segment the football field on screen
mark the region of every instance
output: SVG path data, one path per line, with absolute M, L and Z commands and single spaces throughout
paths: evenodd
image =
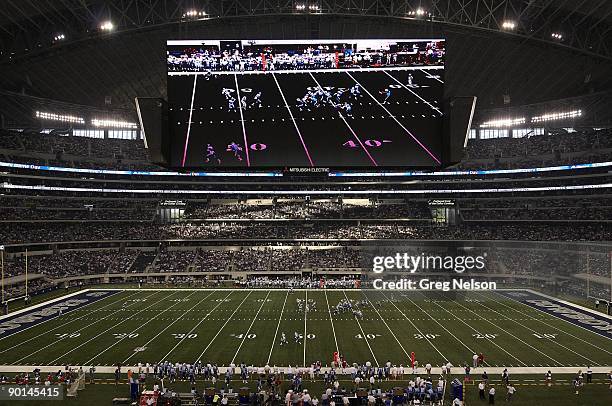
M 251 365 L 302 366 L 318 361 L 328 366 L 336 350 L 350 363 L 370 361 L 374 366 L 386 363 L 409 365 L 410 353 L 414 352 L 421 366 L 430 363 L 436 367 L 450 361 L 455 366 L 472 363 L 473 354 L 484 354 L 486 366 L 527 367 L 576 367 L 612 365 L 612 347 L 609 332 L 602 334 L 525 304 L 499 292 L 468 292 L 456 297 L 440 292 L 397 292 L 366 290 L 203 290 L 121 290 L 96 301 L 0 336 L 0 357 L 2 365 L 132 365 L 166 361 L 215 363 L 221 366 L 243 363 Z M 355 317 L 351 311 L 335 312 L 337 305 L 348 300 L 362 311 L 362 317 Z M 288 343 L 280 345 L 283 332 Z M 308 312 L 299 302 L 309 303 Z

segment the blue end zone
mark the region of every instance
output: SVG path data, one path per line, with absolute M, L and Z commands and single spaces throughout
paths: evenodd
M 612 339 L 612 320 L 605 315 L 594 313 L 584 310 L 577 306 L 532 292 L 526 291 L 498 291 L 497 293 L 505 297 L 539 310 L 573 324 L 610 339 Z
M 106 298 L 119 293 L 118 291 L 88 291 L 62 299 L 54 301 L 46 305 L 42 305 L 36 306 L 29 311 L 21 312 L 17 314 L 7 316 L 0 320 L 0 339 L 19 332 L 59 316 L 60 309 L 64 315 L 65 314 Z

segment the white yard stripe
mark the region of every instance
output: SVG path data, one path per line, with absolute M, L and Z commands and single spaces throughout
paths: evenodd
M 477 352 L 469 347 L 461 340 L 445 327 L 437 320 L 428 314 L 430 318 L 446 331 L 458 341 L 466 348 L 470 351 L 470 355 L 476 354 Z M 433 303 L 465 325 L 473 331 L 478 334 L 482 334 L 482 333 L 470 325 L 461 318 L 457 316 L 436 302 L 434 301 Z M 492 340 L 485 337 L 485 339 L 508 355 L 516 360 L 524 366 L 528 366 L 527 364 L 497 344 Z M 408 298 L 410 301 L 422 311 L 425 312 L 421 307 L 417 305 Z
M 504 330 L 504 332 L 537 352 L 553 361 L 559 365 L 564 365 L 547 354 L 536 348 L 531 345 L 513 334 L 507 330 Z M 494 326 L 497 328 L 499 327 L 490 321 L 474 311 L 460 304 L 457 300 L 452 301 L 464 309 L 476 315 L 481 319 Z
M 121 324 L 131 319 L 135 316 L 150 308 L 159 304 L 156 300 L 155 302 L 145 308 L 140 310 L 128 317 L 115 324 L 82 343 L 74 347 L 70 350 L 61 355 L 50 362 L 49 364 L 52 364 L 64 357 L 92 341 Z M 175 294 L 174 292 L 164 297 L 167 298 Z M 154 296 L 150 295 L 145 298 L 147 298 Z
M 128 307 L 138 303 L 139 302 L 135 302 L 123 308 L 115 311 L 106 316 L 105 316 L 86 325 L 81 327 L 77 330 L 72 332 L 73 333 L 79 332 L 91 326 L 112 316 L 123 311 Z M 55 344 L 58 340 L 55 340 L 44 346 L 43 347 L 31 352 L 27 355 L 16 361 L 11 365 L 16 364 L 25 359 L 44 350 L 49 347 Z M 154 292 L 150 295 L 144 298 L 148 298 L 154 295 L 159 292 Z M 47 334 L 49 332 L 46 332 L 36 337 Z M 127 298 L 125 298 L 119 301 L 125 301 Z M 131 294 L 128 298 L 133 296 Z M 87 316 L 91 314 L 85 315 Z
M 22 345 L 37 338 L 38 338 L 67 325 L 84 318 L 91 316 L 91 313 L 87 313 L 82 316 L 78 317 L 51 329 L 44 332 L 29 339 L 22 341 L 17 345 L 15 345 L 1 351 L 0 350 L 0 354 Z M 4 337 L 0 338 L 0 340 L 7 338 L 20 333 L 34 327 L 37 327 L 48 321 L 53 320 L 60 317 L 64 317 L 59 315 L 31 326 L 14 333 L 8 335 Z M 98 309 L 91 311 L 94 312 L 100 311 L 105 308 L 126 300 L 135 295 L 139 293 L 137 292 L 131 294 L 126 297 L 111 303 L 103 306 Z M 64 316 L 72 312 L 80 310 L 99 301 L 95 301 L 84 305 L 71 311 L 65 313 Z M 111 295 L 101 300 L 105 300 L 115 295 Z
M 234 315 L 250 295 L 253 291 L 249 291 L 249 292 L 235 309 L 225 322 L 218 330 L 216 334 L 210 341 L 195 361 L 197 363 L 212 344 L 226 325 L 229 323 Z M 166 356 L 169 355 L 168 353 Z
M 583 355 L 578 353 L 572 349 L 556 341 L 551 339 L 546 340 L 550 342 L 582 358 L 583 358 L 591 363 L 591 365 L 597 366 L 601 366 L 601 364 Z M 496 313 L 504 318 L 517 324 L 525 329 L 537 334 L 538 332 L 529 327 L 528 326 L 510 318 L 498 311 L 487 306 L 481 302 L 477 302 L 478 305 Z
M 327 293 L 327 289 L 324 289 L 325 297 L 328 311 L 330 319 L 330 322 L 332 330 L 336 348 L 336 351 L 340 354 L 339 348 L 335 331 L 334 323 L 330 307 L 329 305 Z
M 411 89 L 405 85 L 400 81 L 391 75 L 387 72 L 384 73 L 387 75 L 395 81 L 401 86 L 405 89 L 407 90 L 419 99 L 424 103 L 441 115 L 442 115 L 442 113 L 440 109 L 434 106 Z
M 380 366 L 371 347 L 366 335 L 361 325 L 361 324 L 356 316 L 353 316 L 355 321 L 356 321 L 359 328 L 361 332 L 362 336 L 366 343 L 370 351 L 376 366 Z M 346 299 L 350 302 L 350 301 L 346 293 L 346 290 L 343 289 L 342 291 Z
M 449 358 L 442 354 L 439 350 L 424 333 L 420 330 L 410 318 L 408 318 L 406 314 L 396 306 L 394 302 L 390 301 L 384 292 L 383 291 L 383 295 L 400 313 L 417 331 L 420 335 L 421 334 L 432 347 L 442 358 L 444 360 L 448 362 Z
M 303 339 L 304 343 L 303 348 L 303 365 L 305 368 L 306 364 L 306 352 L 307 330 L 307 324 L 308 302 L 308 290 L 306 290 L 305 295 L 304 316 L 304 330 Z
M 257 319 L 258 316 L 266 302 L 272 290 L 268 290 L 268 292 L 261 305 L 250 324 L 240 343 L 240 344 L 233 357 L 230 363 L 231 364 L 233 364 L 241 348 L 251 331 L 252 327 Z
M 223 298 L 219 303 L 204 316 L 184 337 L 180 339 L 178 343 L 167 353 L 157 362 L 160 363 L 164 361 L 168 359 L 166 358 L 179 346 L 186 338 L 190 334 L 204 321 L 220 306 L 224 303 L 225 299 L 226 299 L 232 294 L 231 290 L 230 293 Z
M 293 123 L 297 133 L 305 152 L 310 164 L 310 166 L 314 166 L 312 159 L 309 152 L 302 135 L 297 124 L 290 107 L 274 73 L 272 75 L 283 100 L 283 101 Z
M 289 291 L 287 291 L 283 304 L 279 317 L 276 329 L 272 343 L 269 354 L 266 364 L 270 363 L 272 353 L 276 343 L 277 334 L 281 323 L 282 317 L 287 300 L 289 293 Z
M 108 346 L 101 351 L 97 354 L 85 362 L 85 364 L 89 364 L 97 358 L 118 344 L 122 342 L 130 335 L 138 331 L 142 328 L 158 318 L 160 316 L 169 311 L 175 306 L 179 305 L 181 302 L 176 302 L 170 306 L 165 308 L 162 312 L 158 313 L 153 317 L 149 318 L 148 320 L 141 324 L 136 328 L 131 331 L 124 337 L 115 341 L 114 343 Z M 191 297 L 195 292 L 190 293 L 192 294 L 187 295 L 187 298 Z
M 369 90 L 366 88 L 359 82 L 348 72 L 345 73 L 366 92 L 389 116 L 393 120 L 422 148 L 436 163 L 441 164 L 441 161 L 410 131 L 378 100 L 375 96 L 371 94 Z
M 545 325 L 553 329 L 561 332 L 573 338 L 583 342 L 595 348 L 608 354 L 612 354 L 611 352 L 592 343 L 578 336 L 576 336 L 566 331 L 544 321 L 533 317 L 529 316 L 527 312 L 524 313 L 519 310 L 512 307 L 502 302 L 496 300 L 491 297 L 480 294 L 488 300 L 491 300 L 499 304 L 507 307 L 514 310 L 520 314 L 524 315 Z M 544 314 L 544 315 L 551 316 L 551 315 L 537 308 L 529 306 L 525 304 L 515 300 L 513 300 L 513 303 L 517 303 L 531 310 L 535 310 Z M 572 323 L 567 324 L 584 329 L 584 327 L 576 325 Z M 496 295 L 500 294 L 496 292 L 492 292 Z M 507 299 L 506 297 L 500 295 L 502 298 Z M 559 318 L 559 320 L 563 320 L 566 324 L 567 322 L 564 320 Z M 586 329 L 584 330 L 591 332 L 590 330 Z
M 376 162 L 358 136 L 345 118 L 339 110 L 338 112 L 339 116 L 343 121 L 347 127 L 359 144 L 370 160 L 374 165 L 374 166 L 378 166 L 377 162 Z M 310 75 L 314 82 L 316 83 L 320 90 L 324 90 L 323 89 L 321 85 L 312 74 L 311 72 Z M 336 107 L 336 105 L 332 102 L 332 106 Z
M 433 76 L 433 75 L 426 71 L 422 69 L 418 69 L 427 75 L 426 77 L 432 79 L 433 79 L 441 83 L 443 83 L 445 82 L 438 78 Z
M 95 290 L 100 291 L 108 292 L 115 291 L 115 293 L 119 293 L 122 290 L 118 289 L 110 288 L 112 289 L 88 289 L 78 290 L 68 294 L 61 296 L 57 296 L 45 301 L 39 303 L 24 307 L 14 311 L 9 311 L 9 314 L 0 315 L 0 322 L 18 315 L 31 312 L 43 308 L 47 308 L 51 305 L 55 305 L 61 302 L 79 295 L 88 293 Z M 82 307 L 87 306 L 92 303 L 88 303 Z M 114 295 L 110 295 L 105 298 L 107 298 Z
M 250 166 L 249 146 L 247 138 L 245 123 L 243 112 L 244 107 L 242 104 L 240 96 L 240 91 L 236 74 L 234 74 L 235 83 L 237 94 L 237 100 L 239 107 L 243 135 L 245 154 L 246 154 L 247 166 L 251 167 Z
M 192 93 L 189 117 L 188 126 L 185 143 L 184 148 L 182 163 L 183 168 L 184 167 L 186 162 L 186 156 L 187 154 L 190 135 L 191 126 L 192 122 L 192 116 L 194 108 L 193 108 L 196 91 L 197 80 L 197 76 L 194 76 L 194 81 Z
M 366 298 L 370 304 L 370 308 L 371 306 L 375 311 L 380 319 L 385 325 L 388 329 L 391 334 L 403 351 L 408 358 L 410 358 L 410 355 L 399 340 L 393 331 L 389 326 L 380 313 L 377 308 L 373 305 L 368 297 L 364 292 L 363 294 Z
M 181 317 L 175 319 L 168 325 L 165 328 L 159 332 L 152 338 L 143 345 L 139 346 L 140 347 L 145 347 L 149 345 L 149 344 L 163 333 L 169 329 L 174 324 L 182 319 Z M 216 289 L 199 301 L 193 306 L 189 309 L 184 312 L 187 313 L 191 311 L 209 297 L 213 294 L 216 293 Z M 123 365 L 124 364 L 135 355 L 136 355 L 136 352 L 133 352 L 130 356 L 123 361 Z

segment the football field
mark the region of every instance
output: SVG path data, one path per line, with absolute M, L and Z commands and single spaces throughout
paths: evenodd
M 12 313 L 0 320 L 0 359 L 3 366 L 121 365 L 151 364 L 166 361 L 215 363 L 221 366 L 244 363 L 257 366 L 308 366 L 317 360 L 328 366 L 335 351 L 343 355 L 348 363 L 360 363 L 408 365 L 412 351 L 422 367 L 429 362 L 436 368 L 449 360 L 455 366 L 472 363 L 473 354 L 484 353 L 486 367 L 612 367 L 611 330 L 596 330 L 526 304 L 520 297 L 532 298 L 535 293 L 507 292 L 472 292 L 453 295 L 440 292 L 395 292 L 372 290 L 317 290 L 173 289 L 112 290 L 100 289 L 83 291 L 24 311 Z M 336 312 L 337 304 L 348 301 L 363 314 L 357 318 L 352 311 Z M 288 343 L 280 345 L 283 332 Z M 53 311 L 63 306 L 61 313 Z

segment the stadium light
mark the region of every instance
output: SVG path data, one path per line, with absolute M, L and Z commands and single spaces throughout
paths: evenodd
M 322 8 L 317 4 L 297 3 L 295 6 L 295 11 L 298 12 L 319 12 Z
M 53 121 L 57 121 L 71 123 L 85 124 L 84 118 L 76 116 L 65 114 L 59 114 L 46 112 L 36 111 L 35 115 L 38 119 L 42 120 Z
M 480 126 L 481 128 L 502 127 L 511 127 L 516 125 L 525 124 L 526 120 L 525 117 L 521 117 L 517 118 L 511 118 L 499 119 L 483 122 Z
M 560 41 L 563 40 L 563 35 L 560 33 L 552 33 L 551 36 L 552 38 Z
M 96 127 L 112 128 L 135 129 L 137 128 L 137 124 L 132 122 L 122 121 L 117 120 L 97 119 L 92 119 L 91 124 Z
M 409 17 L 419 18 L 427 16 L 431 18 L 432 14 L 426 10 L 422 8 L 419 8 L 415 10 L 412 10 L 407 13 Z
M 183 18 L 197 18 L 206 17 L 207 15 L 208 14 L 204 11 L 200 11 L 193 9 L 191 10 L 189 10 L 183 14 Z
M 515 22 L 510 20 L 507 20 L 502 23 L 502 29 L 509 30 L 513 30 L 516 28 L 516 24 Z
M 567 119 L 573 119 L 582 116 L 582 110 L 572 110 L 574 111 L 563 112 L 549 113 L 538 116 L 531 117 L 531 122 L 534 123 Z
M 65 39 L 65 34 L 60 34 L 62 33 L 58 34 L 54 37 L 54 40 L 55 42 L 60 41 Z
M 100 29 L 103 31 L 112 31 L 114 28 L 114 26 L 112 22 L 110 21 L 105 21 L 100 25 Z

